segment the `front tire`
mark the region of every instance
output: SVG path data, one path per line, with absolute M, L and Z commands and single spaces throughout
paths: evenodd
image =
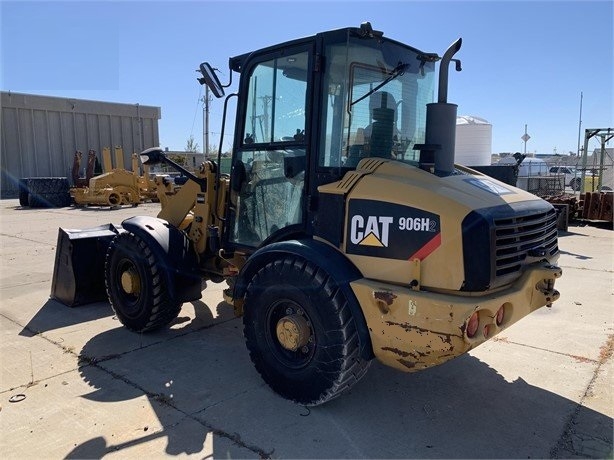
M 252 362 L 267 384 L 279 395 L 303 405 L 312 406 L 324 403 L 346 392 L 365 375 L 370 363 L 360 356 L 360 345 L 358 333 L 347 299 L 333 278 L 322 269 L 298 257 L 289 256 L 267 264 L 258 271 L 247 287 L 244 314 L 244 334 Z
M 138 332 L 145 332 L 160 328 L 166 325 L 176 318 L 181 308 L 181 302 L 175 301 L 169 293 L 172 289 L 170 276 L 162 268 L 161 260 L 140 237 L 130 232 L 125 232 L 116 236 L 112 241 L 107 252 L 105 266 L 105 280 L 108 297 L 112 307 L 121 323 L 129 329 Z

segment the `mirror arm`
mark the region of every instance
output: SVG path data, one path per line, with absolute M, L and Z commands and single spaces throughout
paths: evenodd
M 171 166 L 175 169 L 180 172 L 191 180 L 195 182 L 200 185 L 202 193 L 206 191 L 206 179 L 197 177 L 194 174 L 187 170 L 185 168 L 169 158 L 165 154 L 161 154 L 160 159 L 160 163 L 165 163 Z
M 227 96 L 224 102 L 224 107 L 223 111 L 221 128 L 219 145 L 218 150 L 217 162 L 216 179 L 216 190 L 215 203 L 218 203 L 221 175 L 221 161 L 223 142 L 225 130 L 226 118 L 228 101 L 233 97 L 238 97 L 238 93 L 232 93 Z M 214 211 L 214 216 L 223 222 L 227 219 L 217 215 L 217 207 Z M 231 73 L 232 76 L 232 70 Z
M 222 85 L 223 88 L 227 88 L 231 86 L 232 84 L 232 79 L 233 73 L 231 68 L 230 70 L 229 81 L 226 85 Z

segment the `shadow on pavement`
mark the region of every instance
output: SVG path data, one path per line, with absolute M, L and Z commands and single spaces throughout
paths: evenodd
M 580 260 L 590 260 L 594 258 L 592 257 L 586 256 L 579 254 L 569 252 L 560 250 L 559 253 L 562 255 L 568 255 Z
M 233 307 L 223 301 L 217 305 L 215 318 L 207 305 L 201 301 L 193 302 L 195 317 L 180 315 L 170 326 L 174 328 L 142 335 L 143 340 L 131 349 L 129 344 L 135 344 L 135 337 L 139 335 L 120 327 L 99 334 L 86 343 L 79 355 L 79 371 L 84 381 L 93 387 L 93 391 L 83 397 L 89 400 L 103 403 L 124 401 L 146 396 L 163 427 L 162 431 L 154 432 L 121 443 L 107 444 L 107 440 L 101 436 L 93 438 L 75 447 L 65 458 L 100 458 L 105 455 L 162 437 L 168 438 L 166 453 L 170 455 L 195 454 L 203 450 L 207 434 L 213 429 L 191 417 L 194 405 L 202 403 L 207 398 L 199 398 L 202 383 L 213 375 L 224 378 L 220 368 L 213 371 L 206 359 L 213 359 L 220 366 L 226 366 L 225 362 L 216 358 L 204 358 L 211 349 L 212 344 L 200 344 L 213 326 L 234 319 Z M 195 345 L 186 347 L 186 340 Z M 126 384 L 117 386 L 118 380 Z M 182 428 L 176 429 L 179 420 Z
M 71 308 L 53 299 L 48 299 L 45 304 L 41 307 L 24 328 L 19 335 L 24 336 L 32 336 L 36 334 L 95 320 L 114 315 L 112 308 L 108 302 L 98 302 Z
M 264 385 L 250 363 L 243 341 L 241 320 L 232 320 L 219 327 L 203 327 L 180 336 L 173 336 L 173 330 L 155 333 L 158 341 L 152 345 L 115 355 L 117 344 L 124 342 L 131 333 L 122 328 L 106 331 L 92 338 L 81 350 L 81 377 L 94 389 L 86 398 L 103 403 L 147 397 L 162 426 L 161 431 L 116 444 L 100 436 L 79 444 L 67 458 L 95 458 L 161 437 L 167 437 L 166 455 L 201 453 L 207 436 L 213 436 L 214 458 L 227 457 L 229 452 L 216 449 L 216 442 L 220 437 L 252 452 L 254 457 L 311 458 L 612 458 L 612 419 L 566 398 L 530 384 L 519 378 L 511 382 L 505 380 L 497 371 L 475 357 L 467 355 L 440 366 L 414 374 L 405 374 L 374 363 L 366 377 L 354 387 L 350 393 L 323 406 L 308 409 L 283 400 Z M 196 324 L 210 323 L 211 318 L 201 319 Z M 231 307 L 220 304 L 217 309 L 224 311 Z M 188 421 L 188 432 L 180 428 Z M 114 382 L 113 388 L 107 388 L 109 380 Z

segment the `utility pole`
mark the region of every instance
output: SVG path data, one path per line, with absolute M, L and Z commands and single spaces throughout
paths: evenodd
M 207 159 L 209 155 L 209 105 L 210 101 L 209 88 L 205 84 L 205 95 L 203 98 L 203 147 L 204 151 L 205 159 Z
M 581 135 L 582 115 L 582 108 L 583 96 L 583 92 L 581 92 L 580 99 L 580 110 L 579 119 L 578 134 L 577 153 L 577 157 L 579 160 L 580 156 L 580 145 Z

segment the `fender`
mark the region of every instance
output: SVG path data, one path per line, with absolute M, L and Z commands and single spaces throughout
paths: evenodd
M 155 254 L 164 272 L 169 276 L 171 293 L 176 298 L 184 302 L 201 299 L 202 295 L 202 277 L 198 270 L 198 262 L 190 241 L 185 233 L 170 224 L 165 220 L 149 216 L 136 216 L 123 221 L 122 226 L 125 230 L 130 231 L 144 240 Z
M 361 357 L 365 359 L 370 359 L 374 358 L 369 332 L 362 309 L 349 283 L 355 280 L 363 278 L 362 273 L 341 253 L 330 245 L 311 239 L 285 241 L 271 244 L 263 247 L 251 255 L 237 277 L 234 289 L 234 299 L 244 298 L 249 282 L 258 270 L 269 262 L 288 255 L 300 257 L 324 269 L 335 281 L 346 297 L 354 318 L 359 336 Z

